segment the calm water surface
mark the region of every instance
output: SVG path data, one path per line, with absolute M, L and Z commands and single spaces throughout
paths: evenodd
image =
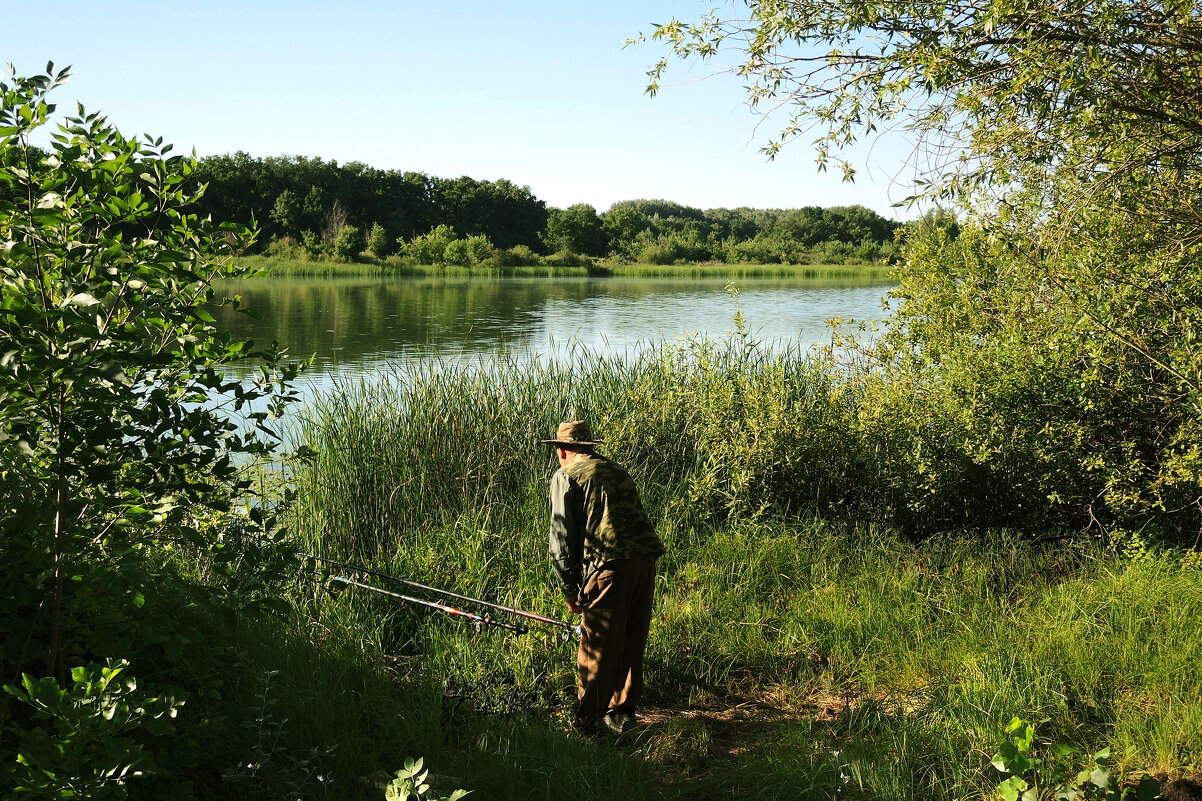
M 719 338 L 733 331 L 736 302 L 725 289 L 726 279 L 574 278 L 391 278 L 313 279 L 269 278 L 222 286 L 226 294 L 236 293 L 264 316 L 257 321 L 223 308 L 217 322 L 240 337 L 283 344 L 294 357 L 316 356 L 306 379 L 312 392 L 336 380 L 369 377 L 399 361 L 437 357 L 474 359 L 505 351 L 524 357 L 557 358 L 575 346 L 613 353 L 697 333 Z M 752 333 L 764 342 L 809 345 L 830 341 L 828 321 L 836 317 L 878 321 L 887 315 L 881 303 L 892 283 L 842 280 L 739 279 L 737 302 Z

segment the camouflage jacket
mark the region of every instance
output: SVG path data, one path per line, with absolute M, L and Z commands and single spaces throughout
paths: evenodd
M 648 519 L 633 481 L 622 467 L 599 454 L 581 454 L 552 476 L 549 496 L 551 511 L 549 546 L 552 563 L 566 597 L 574 601 L 590 575 L 609 561 L 662 554 L 664 548 Z

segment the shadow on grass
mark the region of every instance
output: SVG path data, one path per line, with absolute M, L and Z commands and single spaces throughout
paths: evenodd
M 730 699 L 738 703 L 715 703 L 689 708 L 648 710 L 644 726 L 621 737 L 616 746 L 656 765 L 661 797 L 786 799 L 807 798 L 923 799 L 956 798 L 982 794 L 982 788 L 960 786 L 946 768 L 972 758 L 965 743 L 940 738 L 923 720 L 923 712 L 892 711 L 876 701 L 817 703 L 777 706 L 763 701 Z M 984 761 L 974 773 L 983 777 Z

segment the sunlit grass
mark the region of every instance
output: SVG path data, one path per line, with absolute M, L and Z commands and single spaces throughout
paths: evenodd
M 573 696 L 573 647 L 548 631 L 517 638 L 356 590 L 333 595 L 307 585 L 290 632 L 262 638 L 261 663 L 290 666 L 278 700 L 290 719 L 304 722 L 304 744 L 340 744 L 331 766 L 340 782 L 398 766 L 404 755 L 425 755 L 431 767 L 488 798 L 678 798 L 834 796 L 918 799 L 980 797 L 998 782 L 989 761 L 1012 715 L 1040 721 L 1043 735 L 1093 749 L 1107 745 L 1152 769 L 1180 771 L 1202 762 L 1202 697 L 1196 660 L 1201 644 L 1202 572 L 1188 570 L 1173 551 L 1120 561 L 1093 542 L 1044 544 L 1009 532 L 962 533 L 914 541 L 848 510 L 865 507 L 850 499 L 862 460 L 836 435 L 847 408 L 821 366 L 801 353 L 764 353 L 736 336 L 730 342 L 679 344 L 621 359 L 580 354 L 565 362 L 411 363 L 379 382 L 347 385 L 313 403 L 295 436 L 316 445 L 320 454 L 296 477 L 300 500 L 292 526 L 305 547 L 451 590 L 566 619 L 546 558 L 545 484 L 554 465 L 539 440 L 562 418 L 586 415 L 638 480 L 669 552 L 660 560 L 659 605 L 648 653 L 650 727 L 618 745 L 584 742 L 564 732 Z
M 892 278 L 894 267 L 878 264 L 843 265 L 829 264 L 808 264 L 686 263 L 670 265 L 622 264 L 599 260 L 593 268 L 540 265 L 522 265 L 509 267 L 405 264 L 395 260 L 366 260 L 359 262 L 341 262 L 322 259 L 302 260 L 263 255 L 251 255 L 240 257 L 240 263 L 269 277 L 404 276 L 449 277 L 574 277 L 596 276 L 674 278 L 847 278 L 879 280 Z
M 877 264 L 789 264 L 708 263 L 664 265 L 632 264 L 615 265 L 611 268 L 613 275 L 627 277 L 716 278 L 800 278 L 812 279 L 845 278 L 881 280 L 892 278 L 895 268 L 887 265 Z

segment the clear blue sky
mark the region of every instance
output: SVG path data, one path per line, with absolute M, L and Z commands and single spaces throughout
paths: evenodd
M 889 206 L 910 192 L 890 179 L 900 168 L 899 145 L 878 146 L 854 185 L 815 170 L 812 152 L 800 141 L 770 163 L 757 151 L 773 130 L 771 120 L 757 133 L 737 79 L 721 76 L 705 79 L 709 66 L 675 67 L 657 98 L 645 96 L 646 70 L 663 51 L 656 43 L 623 49 L 623 41 L 673 17 L 696 20 L 706 8 L 704 0 L 519 1 L 388 2 L 384 0 L 196 2 L 9 1 L 4 7 L 0 57 L 25 75 L 43 70 L 46 61 L 73 65 L 71 82 L 56 94 L 60 110 L 73 108 L 75 99 L 106 114 L 125 134 L 149 132 L 201 156 L 243 150 L 255 156 L 304 155 L 450 177 L 512 180 L 555 207 L 587 201 L 603 212 L 614 200 L 660 197 L 703 208 L 863 204 L 888 216 L 909 216 Z

